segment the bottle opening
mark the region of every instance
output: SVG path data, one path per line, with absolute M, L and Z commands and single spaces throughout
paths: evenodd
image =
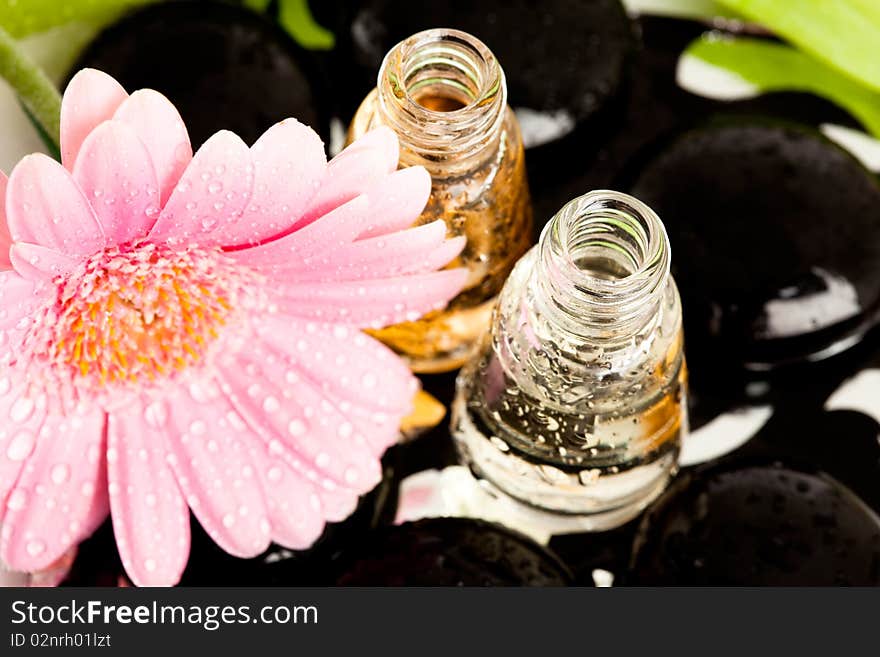
M 388 53 L 379 74 L 379 108 L 386 124 L 395 129 L 404 149 L 432 161 L 469 157 L 493 141 L 499 133 L 506 103 L 506 91 L 503 74 L 493 54 L 479 39 L 467 33 L 451 29 L 433 29 L 418 33 L 401 42 Z
M 439 112 L 452 112 L 457 111 L 497 93 L 498 70 L 494 57 L 485 45 L 473 36 L 456 30 L 435 29 L 419 33 L 404 42 L 401 52 L 401 63 L 404 91 L 412 101 L 429 110 Z
M 586 275 L 603 280 L 620 280 L 633 275 L 644 267 L 648 258 L 651 228 L 643 216 L 628 207 L 621 207 L 616 203 L 601 202 L 596 208 L 591 205 L 581 208 L 581 212 L 570 219 L 565 243 L 566 250 L 572 263 Z
M 468 103 L 458 98 L 438 94 L 436 90 L 431 90 L 429 93 L 414 94 L 415 101 L 423 107 L 429 110 L 437 112 L 449 112 L 456 111 L 465 107 Z
M 623 282 L 634 277 L 651 277 L 654 271 L 668 269 L 669 251 L 664 227 L 655 213 L 643 203 L 630 196 L 616 192 L 603 190 L 589 193 L 572 201 L 561 210 L 554 224 L 558 249 L 582 277 L 610 282 Z
M 541 238 L 540 260 L 551 312 L 562 311 L 561 321 L 588 331 L 591 325 L 616 329 L 621 336 L 651 313 L 669 279 L 670 252 L 665 229 L 656 213 L 638 199 L 618 192 L 601 190 L 588 193 L 567 203 L 547 225 Z

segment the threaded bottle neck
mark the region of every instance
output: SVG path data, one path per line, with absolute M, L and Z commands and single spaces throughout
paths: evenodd
M 423 165 L 434 175 L 471 166 L 496 144 L 503 123 L 506 104 L 506 85 L 503 73 L 491 51 L 480 41 L 467 33 L 452 29 L 432 29 L 418 33 L 396 45 L 385 57 L 378 76 L 378 111 L 382 122 L 397 133 L 401 146 L 401 163 L 407 165 Z
M 658 216 L 647 205 L 632 197 L 615 191 L 599 190 L 588 193 L 569 202 L 548 222 L 540 237 L 536 283 L 538 311 L 572 336 L 604 344 L 625 343 L 645 328 L 656 314 L 669 280 L 670 249 L 665 229 Z

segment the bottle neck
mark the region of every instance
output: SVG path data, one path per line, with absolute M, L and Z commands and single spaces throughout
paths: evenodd
M 569 202 L 545 225 L 538 247 L 538 263 L 534 273 L 536 310 L 573 339 L 609 347 L 632 344 L 633 338 L 651 326 L 669 282 L 670 249 L 665 229 L 659 218 L 647 205 L 628 195 L 612 191 L 601 190 L 591 192 Z
M 480 41 L 467 33 L 451 29 L 432 29 L 418 33 L 396 45 L 385 57 L 379 73 L 377 85 L 377 109 L 381 122 L 397 132 L 401 148 L 401 165 L 423 165 L 434 175 L 450 175 L 472 168 L 492 155 L 498 144 L 503 125 L 506 105 L 506 85 L 503 73 L 491 51 Z

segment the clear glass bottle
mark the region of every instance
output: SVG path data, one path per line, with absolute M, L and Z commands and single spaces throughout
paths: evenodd
M 432 174 L 432 193 L 417 225 L 444 218 L 451 236 L 466 235 L 468 245 L 450 267 L 466 266 L 471 272 L 465 288 L 446 308 L 429 314 L 417 321 L 402 323 L 373 333 L 409 361 L 413 371 L 436 372 L 454 369 L 466 361 L 489 324 L 494 302 L 515 262 L 532 244 L 532 212 L 526 177 L 522 139 L 515 116 L 507 104 L 504 73 L 487 47 L 475 37 L 454 29 L 433 29 L 418 33 L 398 44 L 386 56 L 381 67 L 376 88 L 364 99 L 349 128 L 349 142 L 378 125 L 390 126 L 400 138 L 400 167 L 422 165 Z
M 630 519 L 661 492 L 676 469 L 681 436 L 687 430 L 686 383 L 680 298 L 670 271 L 670 251 L 665 229 L 656 214 L 638 199 L 612 191 L 593 191 L 568 203 L 547 223 L 538 244 L 519 261 L 501 292 L 491 329 L 478 357 L 461 370 L 451 426 L 461 458 L 475 474 L 517 501 L 551 514 L 554 527 L 602 531 Z

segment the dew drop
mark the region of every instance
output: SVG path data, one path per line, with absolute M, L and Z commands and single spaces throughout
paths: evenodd
M 50 475 L 52 480 L 56 485 L 60 485 L 64 483 L 69 479 L 70 473 L 70 469 L 68 465 L 64 464 L 56 464 L 52 469 Z
M 144 411 L 144 417 L 147 424 L 154 428 L 160 428 L 164 426 L 167 420 L 167 411 L 164 404 L 158 400 L 148 405 Z
M 26 551 L 30 556 L 35 557 L 41 554 L 45 551 L 46 547 L 45 543 L 42 540 L 36 539 L 28 542 L 26 546 Z
M 21 489 L 17 487 L 10 495 L 7 501 L 7 508 L 14 511 L 20 510 L 24 507 L 27 500 L 27 494 Z
M 21 423 L 24 422 L 30 418 L 34 409 L 34 401 L 26 397 L 21 397 L 14 402 L 9 412 L 9 417 L 15 422 Z
M 8 458 L 13 461 L 19 462 L 24 460 L 30 455 L 33 450 L 35 441 L 35 437 L 33 433 L 29 431 L 20 431 L 11 439 L 6 453 Z
M 299 436 L 303 435 L 306 431 L 306 426 L 302 421 L 298 419 L 294 419 L 289 423 L 288 428 L 289 433 L 294 436 Z
M 264 400 L 263 405 L 263 410 L 267 413 L 274 413 L 278 411 L 280 407 L 279 401 L 274 396 L 269 396 Z

